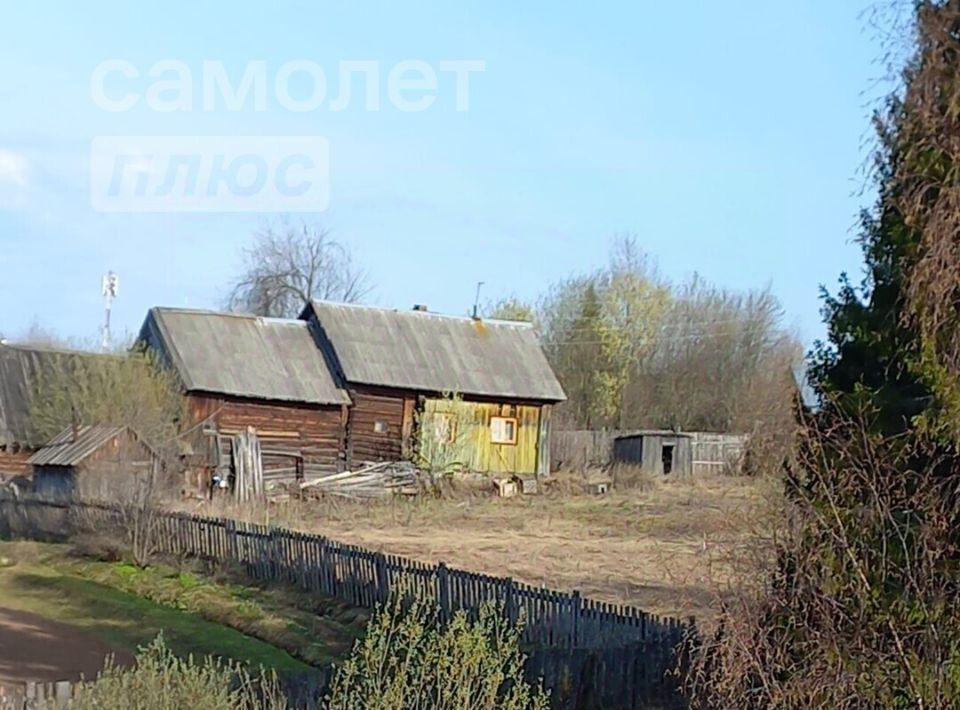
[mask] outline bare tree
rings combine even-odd
[[[767,420],[780,426],[792,417],[792,396],[797,386],[792,374],[802,361],[802,348],[794,336],[780,326],[781,306],[769,290],[735,293],[716,288],[695,277],[691,282],[676,290],[653,346],[632,374],[624,415],[627,426],[634,426],[751,432],[758,421]]]
[[[27,345],[56,348],[69,348],[73,344],[67,339],[61,336],[34,317],[29,326],[12,339],[16,342]]]
[[[547,355],[569,398],[556,411],[557,428],[586,429],[668,428],[750,434],[750,470],[778,470],[792,442],[795,429],[794,408],[797,384],[793,375],[802,361],[802,349],[797,338],[782,326],[782,308],[769,289],[739,293],[714,287],[696,276],[686,284],[672,285],[661,279],[653,262],[640,250],[634,238],[628,237],[614,241],[608,266],[555,283],[540,302],[535,316]]]
[[[330,230],[302,222],[298,224],[282,223],[269,225],[257,233],[252,245],[244,249],[244,264],[242,273],[231,284],[226,304],[229,309],[274,317],[296,317],[305,304],[313,299],[359,302],[370,293],[371,287],[366,272],[355,264],[351,253],[345,245],[332,238]]]

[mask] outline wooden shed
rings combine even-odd
[[[147,473],[161,464],[154,451],[126,426],[86,425],[66,429],[34,453],[29,460],[33,473],[33,490],[39,495],[50,498],[62,498],[77,495],[89,499],[107,499],[125,487],[145,484],[138,474]]]
[[[279,319],[187,309],[151,308],[140,332],[140,341],[176,373],[184,389],[187,413],[183,444],[190,485],[201,490],[207,489],[215,472],[230,476],[234,437],[252,427],[260,441],[265,484],[307,479],[345,468],[345,437],[349,396],[335,381],[305,322],[293,319]]]
[[[346,451],[348,464],[354,468],[366,462],[426,457],[429,464],[442,467],[451,461],[436,460],[453,455],[460,468],[481,473],[548,474],[551,405],[566,398],[530,324],[441,315],[419,308],[403,311],[327,302],[312,302],[301,314],[352,402],[348,417]]]
[[[689,434],[663,430],[647,430],[619,436],[613,441],[613,461],[640,466],[643,470],[662,475],[682,476],[691,474],[693,470],[692,439]]]
[[[620,434],[613,440],[612,461],[637,465],[644,470],[656,474],[680,476],[740,471],[748,437],[744,435],[701,432],[677,432],[669,430],[644,430]]]

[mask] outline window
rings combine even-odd
[[[378,420],[374,422],[373,431],[379,434],[383,434],[387,433],[388,429],[387,422]]]
[[[517,433],[518,423],[516,418],[500,417],[493,417],[490,424],[491,432],[491,441],[495,444],[508,444],[513,445],[517,443]]]

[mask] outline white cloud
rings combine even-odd
[[[0,149],[0,182],[8,182],[22,187],[26,186],[26,172],[27,164],[25,159],[18,154],[8,150]]]

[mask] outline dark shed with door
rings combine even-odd
[[[706,475],[714,473],[738,473],[742,470],[749,437],[743,434],[700,432],[677,432],[669,430],[646,430],[619,434],[614,440],[612,448],[612,461],[637,465],[646,470],[657,474],[674,475]]]
[[[693,468],[692,435],[666,430],[648,430],[622,435],[613,440],[613,461],[640,466],[644,470],[656,474],[680,476],[692,474]]]

